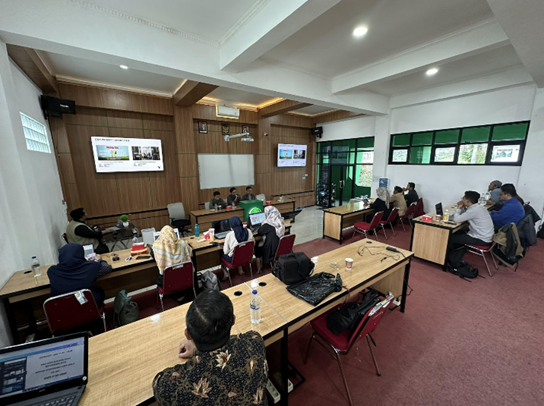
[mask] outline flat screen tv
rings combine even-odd
[[[157,139],[129,138],[117,138],[91,137],[92,147],[96,171],[100,173],[125,172],[164,171],[163,154],[161,140]]]
[[[282,144],[278,144],[278,167],[302,167],[306,166],[307,150],[307,145]]]

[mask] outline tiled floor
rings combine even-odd
[[[295,244],[301,244],[323,236],[323,210],[315,205],[304,209],[296,216],[296,220],[291,229],[291,234],[296,234]]]

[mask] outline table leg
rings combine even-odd
[[[404,278],[402,293],[401,304],[400,311],[404,314],[405,310],[407,295],[408,284],[410,271],[411,261],[409,261],[405,267],[405,271]]]
[[[14,344],[18,344],[21,342],[17,331],[17,325],[15,320],[15,316],[8,297],[3,299],[4,308],[6,312],[7,317],[12,339]]]
[[[281,386],[280,390],[281,398],[281,406],[288,406],[288,377],[289,373],[288,368],[288,330],[286,327],[284,330],[284,334],[281,340]]]

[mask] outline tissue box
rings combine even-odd
[[[421,218],[422,221],[427,222],[432,222],[432,216],[425,215],[424,214]]]

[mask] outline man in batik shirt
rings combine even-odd
[[[155,399],[160,406],[205,405],[267,405],[266,386],[268,375],[268,368],[264,343],[259,333],[252,331],[236,336],[230,336],[231,328],[235,321],[232,302],[226,295],[218,291],[211,290],[200,293],[190,306],[186,316],[185,340],[180,345],[179,358],[188,358],[187,362],[164,370],[155,377],[153,387]]]

